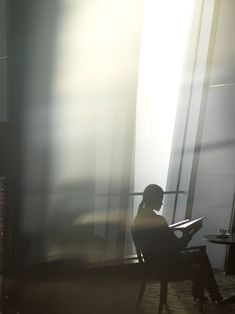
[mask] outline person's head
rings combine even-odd
[[[163,197],[164,193],[162,188],[159,186],[155,184],[149,184],[145,189],[143,193],[143,200],[144,206],[153,209],[160,210],[160,209],[162,205]]]

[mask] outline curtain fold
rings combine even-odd
[[[123,254],[127,210],[129,201],[128,196],[131,182],[136,100],[142,8],[142,0],[114,0],[88,1],[62,0],[57,2],[56,30],[53,35],[53,46],[50,77],[44,75],[40,77],[29,67],[32,79],[28,84],[31,96],[37,98],[37,107],[31,106],[30,99],[25,109],[30,114],[24,115],[24,131],[22,135],[26,149],[22,153],[22,159],[26,161],[22,180],[21,219],[20,227],[21,233],[29,237],[36,229],[42,236],[44,250],[40,253],[44,259],[53,259],[61,257],[80,257],[88,261],[119,256]],[[43,82],[47,87],[48,99],[41,105],[42,100],[37,93],[37,86]],[[40,181],[43,177],[47,183],[46,195],[40,196]],[[47,49],[45,36],[40,36],[37,45]],[[47,172],[41,171],[37,166],[41,156],[46,156],[39,166],[47,165]],[[46,61],[37,54],[37,65],[44,66]],[[44,19],[38,19],[38,23],[33,30],[36,34]],[[34,181],[34,196],[28,184],[23,183]],[[34,261],[37,255],[31,250],[30,260]],[[47,6],[41,8],[41,18]],[[46,130],[44,124],[45,113],[47,124]],[[35,147],[35,137],[39,146]],[[32,117],[38,122],[33,123]],[[30,211],[35,214],[31,217]],[[39,214],[43,212],[43,218]]]

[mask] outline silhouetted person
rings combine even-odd
[[[138,243],[144,255],[146,262],[153,268],[155,263],[162,263],[163,265],[174,266],[178,263],[185,266],[200,263],[203,267],[203,274],[204,284],[213,302],[218,303],[222,303],[222,298],[219,292],[210,263],[206,251],[197,250],[193,251],[180,251],[185,248],[195,232],[202,227],[200,224],[186,232],[183,232],[182,237],[178,238],[174,233],[174,232],[168,225],[164,217],[156,213],[161,209],[164,193],[162,188],[155,184],[151,184],[146,187],[143,194],[143,199],[139,206],[137,215],[136,215],[133,226],[138,237]],[[198,288],[199,283],[195,280],[193,283],[192,293],[195,300],[198,300],[199,296]],[[208,298],[204,297],[205,301]]]

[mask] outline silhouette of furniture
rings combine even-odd
[[[0,268],[1,284],[0,305],[0,309],[1,313],[4,313],[8,299],[7,287],[6,280],[8,274],[9,254],[9,214],[7,181],[5,177],[0,177]]]
[[[17,303],[19,292],[19,286],[14,289],[14,293],[12,293],[12,278],[19,274],[21,270],[13,266],[12,243],[12,231],[11,222],[9,195],[9,188],[8,179],[4,177],[0,177],[0,273],[1,279],[0,286],[1,284],[0,295],[0,314],[15,313],[23,313],[20,309],[20,304]]]
[[[146,286],[148,279],[156,279],[160,281],[160,293],[159,308],[158,313],[161,314],[164,304],[167,309],[167,302],[168,282],[179,281],[183,281],[198,278],[200,283],[199,294],[199,301],[198,299],[199,306],[199,312],[203,314],[203,272],[201,264],[194,264],[189,266],[181,265],[174,265],[174,269],[166,265],[168,264],[159,262],[152,267],[147,263],[143,253],[139,245],[138,236],[134,227],[132,227],[131,232],[133,240],[136,250],[138,259],[141,266],[141,281],[139,293],[137,298],[136,307],[139,307],[143,298]],[[196,246],[184,249],[184,251],[198,250],[201,251],[205,250],[207,248],[204,246]]]

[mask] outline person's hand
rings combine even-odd
[[[182,239],[183,239],[188,243],[192,238],[192,237],[191,233],[185,230],[184,232],[183,230]]]
[[[202,225],[202,221],[199,222],[189,229],[188,228],[186,232],[190,234],[191,236],[192,237],[197,231],[201,229]]]
[[[202,227],[202,221],[198,222],[194,227],[194,228],[189,231],[191,235],[194,235],[197,231],[198,233],[198,229],[199,231]]]

